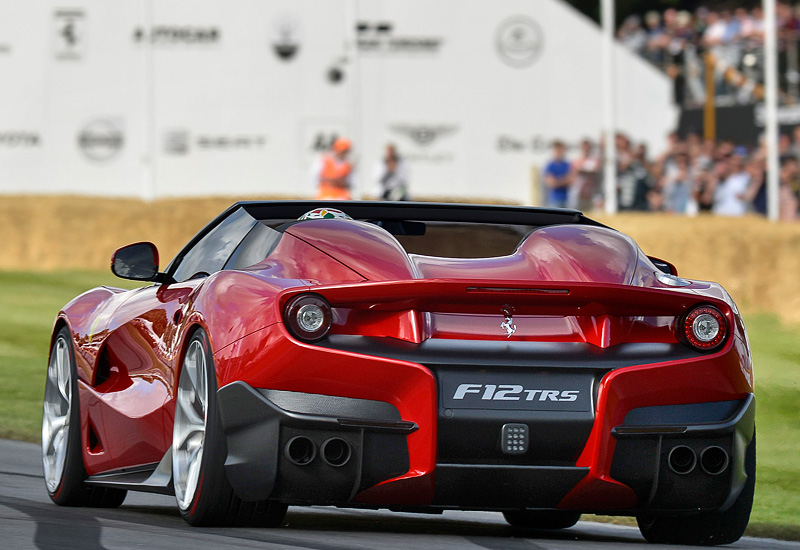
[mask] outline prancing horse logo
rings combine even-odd
[[[506,331],[507,338],[509,338],[516,332],[517,328],[516,324],[513,323],[512,314],[512,308],[506,307],[502,309],[505,316],[504,321],[499,326]]]

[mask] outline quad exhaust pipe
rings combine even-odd
[[[317,446],[311,439],[305,436],[294,436],[286,444],[284,448],[284,455],[291,463],[297,466],[306,466],[313,462],[317,455]],[[352,455],[352,449],[349,443],[344,439],[337,437],[331,437],[323,442],[319,449],[322,460],[328,465],[334,467],[341,467],[348,463]]]
[[[316,456],[317,451],[316,446],[312,440],[304,436],[295,436],[287,442],[284,449],[286,458],[292,463],[298,466],[305,466],[311,463]]]
[[[333,437],[326,440],[321,446],[321,455],[325,463],[333,467],[340,467],[344,465],[349,461],[352,454],[350,444],[342,438]]]
[[[670,450],[667,461],[669,467],[675,474],[684,475],[691,473],[695,468],[698,463],[698,457],[694,450],[685,445],[678,445]],[[730,460],[727,452],[723,448],[713,445],[705,448],[700,454],[699,463],[701,468],[706,474],[713,475],[719,475],[727,469]]]
[[[668,459],[668,465],[671,470],[676,473],[682,475],[688,474],[696,467],[697,457],[694,451],[690,447],[683,445],[678,445],[669,452]]]
[[[709,446],[702,451],[700,457],[700,464],[703,471],[710,475],[716,475],[720,474],[726,470],[729,463],[729,457],[727,452],[719,446]]]

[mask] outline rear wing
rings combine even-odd
[[[307,287],[283,291],[276,303],[278,317],[283,318],[284,304],[298,294],[313,294],[324,297],[332,308],[334,321],[330,332],[335,335],[389,337],[418,344],[428,339],[501,340],[507,339],[550,342],[582,342],[605,348],[626,342],[651,342],[674,344],[684,340],[679,331],[680,321],[698,306],[714,306],[725,316],[729,329],[735,325],[732,309],[725,301],[697,293],[689,287],[665,289],[647,288],[613,284],[579,283],[555,283],[472,280],[425,279],[416,280]]]
[[[731,316],[731,309],[727,302],[696,293],[691,287],[658,289],[623,285],[574,282],[552,282],[428,279],[314,286],[303,290],[293,289],[285,291],[278,302],[282,306],[290,297],[303,292],[312,292],[322,295],[335,308],[363,309],[373,311],[405,311],[412,310],[424,312],[487,314],[499,313],[505,308],[512,308],[514,313],[519,315],[636,316],[680,316],[692,307],[702,304],[713,304],[727,316]]]

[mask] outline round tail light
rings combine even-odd
[[[301,294],[289,300],[284,308],[284,320],[293,336],[305,342],[315,342],[325,337],[330,329],[332,321],[331,308],[327,301],[321,296],[314,294]]]
[[[683,336],[692,347],[702,351],[714,350],[722,345],[726,339],[729,331],[726,318],[718,309],[712,306],[700,306],[691,310],[684,318],[682,325]]]

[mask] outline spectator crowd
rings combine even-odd
[[[616,33],[622,44],[667,71],[676,81],[676,99],[681,103],[688,99],[700,101],[703,95],[702,68],[699,57],[704,52],[711,52],[722,69],[729,68],[736,70],[744,78],[736,80],[741,87],[748,88],[763,81],[764,16],[761,6],[757,5],[749,9],[743,6],[717,10],[699,7],[693,12],[671,8],[662,12],[650,11],[641,16],[633,14],[627,17]],[[800,6],[781,2],[776,5],[777,33],[779,44],[779,57],[783,88],[796,98],[798,85],[798,38],[800,34]],[[734,87],[723,81],[718,84],[718,93],[734,95]],[[743,85],[749,79],[750,86]]]
[[[752,150],[730,141],[704,141],[698,134],[690,134],[683,139],[674,133],[669,136],[667,149],[653,159],[643,144],[633,144],[625,134],[617,134],[615,141],[617,157],[617,201],[619,211],[641,211],[664,212],[681,215],[695,215],[703,211],[726,216],[739,216],[749,213],[765,215],[767,211],[766,157],[764,144]],[[553,157],[545,166],[543,178],[546,190],[546,204],[552,207],[570,207],[588,211],[601,208],[603,204],[603,178],[602,145],[585,138],[574,155],[568,155],[566,145],[560,141],[553,142]],[[781,135],[779,142],[780,163],[779,214],[781,220],[792,222],[800,218],[800,125],[792,135]]]

